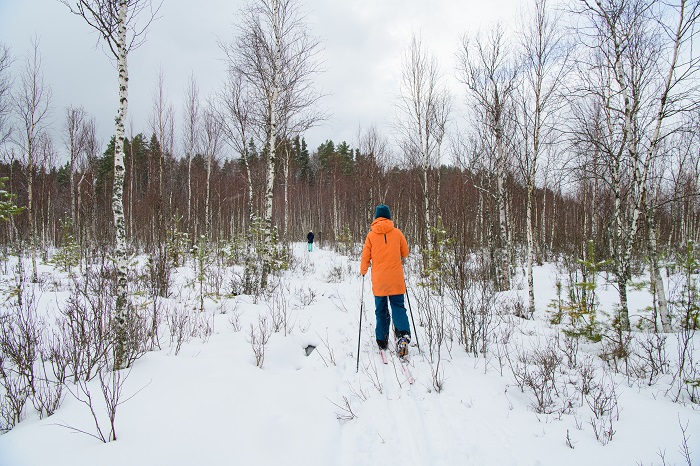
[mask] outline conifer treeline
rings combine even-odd
[[[284,142],[290,157],[288,179],[277,176],[276,192],[281,193],[288,182],[288,225],[284,224],[285,200],[281,194],[275,194],[274,217],[278,231],[286,241],[303,241],[308,230],[312,229],[320,242],[333,242],[342,237],[362,241],[378,203],[387,203],[392,210],[394,220],[413,245],[424,244],[426,230],[421,213],[423,208],[421,168],[381,165],[373,154],[354,149],[344,142],[336,145],[330,139],[310,153],[303,138]],[[195,156],[191,167],[192,219],[187,220],[188,165],[186,159],[163,151],[156,137],[139,134],[126,141],[126,166],[125,203],[128,236],[137,250],[150,250],[175,231],[186,233],[192,242],[205,232],[206,159],[200,154]],[[38,238],[42,247],[60,246],[68,233],[84,244],[111,244],[113,240],[111,205],[114,139],[100,157],[86,161],[73,177],[77,186],[75,218],[71,218],[70,197],[70,167],[39,167],[34,171],[35,201],[34,212]],[[598,185],[595,205],[590,203],[593,181],[568,175],[556,184],[557,190],[538,188],[535,221],[536,241],[540,260],[559,254],[579,256],[586,240],[593,239],[600,257],[607,257],[612,195]],[[487,185],[487,175],[444,165],[430,173],[433,189],[431,201],[448,235],[463,250],[487,249],[497,227],[497,211],[492,199],[478,187]],[[213,161],[211,181],[211,241],[226,241],[245,236],[249,221],[246,173],[238,159],[223,158]],[[658,237],[667,250],[700,237],[700,209],[697,178],[688,173],[673,178],[675,182],[665,187],[668,201],[657,213]],[[516,254],[525,243],[525,187],[513,175],[507,181],[509,231]],[[15,194],[18,206],[27,205],[27,170],[19,161],[0,164],[0,176],[8,177],[7,190]],[[251,144],[249,150],[254,197],[253,209],[261,209],[264,172],[264,153]],[[0,231],[5,245],[28,239],[28,215],[25,210]],[[641,234],[637,252],[643,256],[645,234]],[[160,186],[159,168],[162,157],[164,166],[163,186]],[[591,238],[593,218],[598,225],[596,238]]]

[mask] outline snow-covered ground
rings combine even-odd
[[[665,394],[668,383],[649,387],[618,374],[611,375],[618,398],[619,419],[613,420],[614,437],[604,446],[595,437],[591,423],[592,413],[587,403],[581,403],[564,414],[537,414],[533,408],[533,394],[518,387],[507,364],[502,370],[496,356],[474,358],[455,342],[442,353],[443,390],[436,393],[429,358],[411,346],[410,369],[416,381],[410,386],[394,356],[384,366],[375,351],[373,301],[368,279],[363,288],[357,261],[320,248],[307,254],[305,244],[294,244],[297,265],[283,276],[289,332],[273,333],[265,351],[263,369],[256,367],[250,341],[250,325],[271,311],[268,302],[241,295],[225,303],[206,302],[214,332],[205,342],[198,338],[184,344],[177,356],[163,331],[162,350],[149,353],[135,363],[126,381],[116,420],[117,442],[104,443],[61,425],[94,433],[94,422],[86,406],[69,395],[55,415],[42,419],[31,411],[25,420],[0,438],[0,466],[163,465],[388,465],[392,464],[501,466],[660,465],[687,465],[681,451],[683,426],[694,464],[700,464],[700,411],[697,406],[672,402]],[[537,318],[530,321],[512,318],[515,339],[528,349],[546,345],[555,335],[545,316],[545,308],[555,296],[556,268],[550,265],[536,268]],[[611,309],[618,297],[615,289],[600,284],[601,307]],[[647,291],[630,292],[631,309],[640,309],[650,304]],[[359,318],[362,298],[364,302],[359,373],[356,369]],[[41,306],[52,306],[64,296],[45,290]],[[425,351],[425,329],[418,327],[418,341]],[[598,380],[604,379],[601,360],[595,359]],[[582,345],[581,351],[595,356],[594,345]],[[240,331],[234,330],[235,315],[240,315]],[[414,315],[418,297],[410,294]],[[310,344],[317,347],[307,357],[305,349]]]

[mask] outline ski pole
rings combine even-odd
[[[420,353],[420,347],[418,341],[416,328],[411,305],[407,286],[405,282],[406,292],[406,297],[409,309],[409,312],[411,317],[411,321],[413,325],[414,335],[417,347]]]
[[[356,373],[359,372],[360,347],[361,339],[362,319],[364,299],[364,287],[365,277],[364,274],[362,278],[361,299],[360,313],[359,324],[358,341],[357,358]]]

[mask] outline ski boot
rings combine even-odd
[[[396,348],[397,354],[402,359],[408,357],[408,349],[410,338],[406,335],[402,335],[398,340],[396,344]]]

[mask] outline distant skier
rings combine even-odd
[[[307,235],[308,251],[312,253],[313,247],[314,235],[313,231],[309,231],[309,232]]]
[[[408,244],[402,232],[394,226],[388,206],[382,204],[376,207],[374,220],[371,225],[371,229],[366,238],[362,253],[360,268],[360,273],[364,276],[371,264],[372,270],[372,289],[375,296],[376,331],[376,340],[380,349],[387,349],[391,321],[388,309],[388,301],[391,306],[391,315],[393,319],[395,336],[397,340],[397,352],[400,357],[405,357],[408,352],[408,345],[410,341],[410,329],[409,322],[404,304],[404,296],[406,289],[402,261],[409,256]]]

